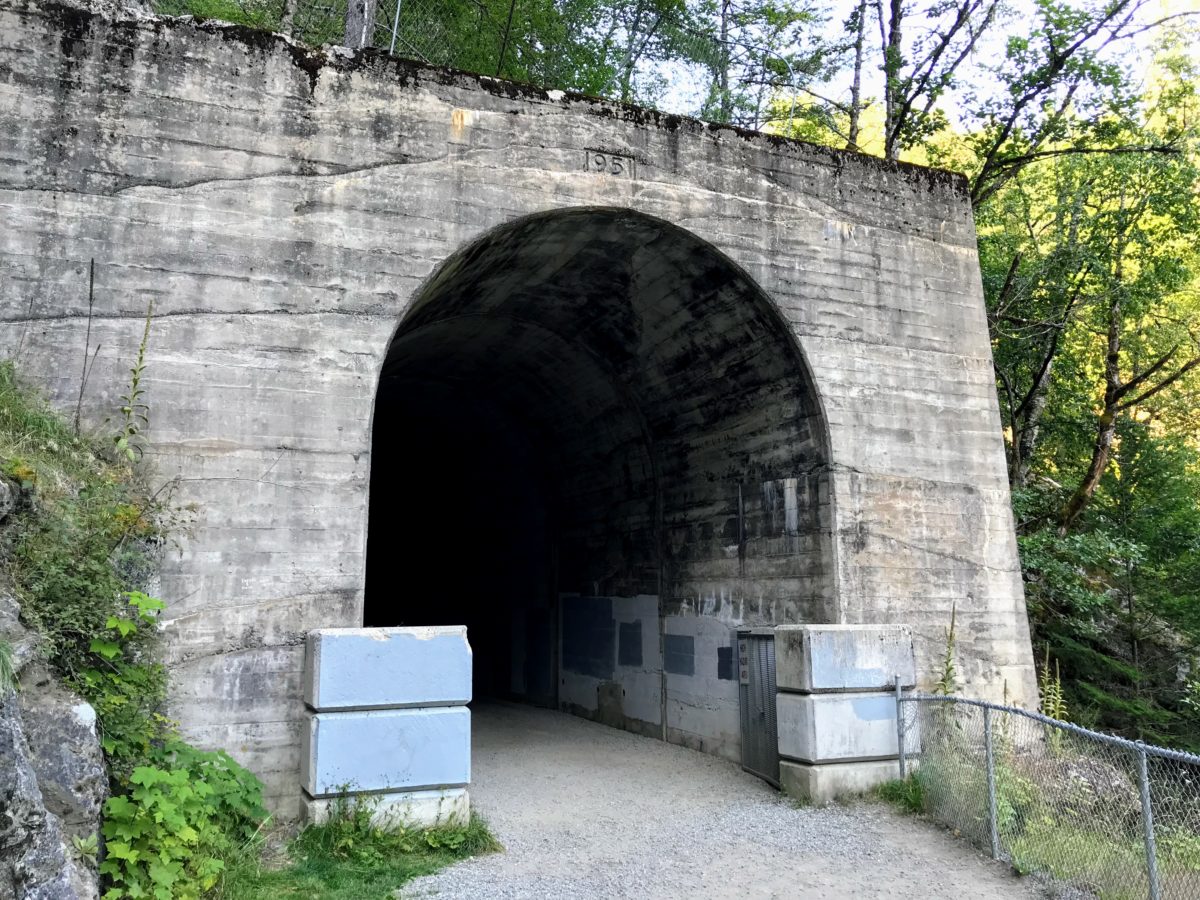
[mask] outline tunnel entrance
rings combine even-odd
[[[738,724],[733,629],[740,625],[829,621],[833,600],[826,436],[811,378],[794,338],[775,307],[745,273],[710,245],[676,226],[625,210],[579,209],[524,218],[487,234],[446,262],[427,284],[399,325],[383,366],[374,415],[364,625],[466,624],[475,655],[476,693],[556,707],[627,728],[736,757]]]

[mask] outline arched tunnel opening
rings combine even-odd
[[[832,605],[827,449],[824,427],[807,366],[779,311],[746,274],[706,242],[676,226],[625,210],[583,209],[533,216],[498,228],[453,257],[435,274],[399,325],[383,367],[374,413],[364,625],[466,624],[475,659],[475,694],[545,705],[733,757],[737,751],[736,626],[829,621]]]

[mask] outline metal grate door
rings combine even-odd
[[[741,724],[741,752],[743,769],[779,787],[779,763],[776,708],[776,675],[774,633],[770,628],[742,630],[737,633]]]

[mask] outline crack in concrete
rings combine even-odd
[[[10,183],[0,184],[0,189],[20,193],[47,193],[80,196],[113,197],[125,195],[138,190],[158,190],[170,192],[184,191],[214,185],[235,185],[275,179],[314,179],[347,177],[386,169],[425,165],[443,161],[447,158],[447,154],[426,158],[417,158],[404,154],[400,159],[390,159],[359,166],[342,166],[327,164],[314,164],[326,167],[323,171],[282,171],[239,176],[218,176],[178,182],[171,182],[164,179],[130,179],[129,183],[107,190],[101,188],[85,190],[61,185],[15,185]],[[302,159],[297,161],[302,166],[310,163]]]

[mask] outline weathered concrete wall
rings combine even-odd
[[[838,622],[906,622],[915,625],[919,665],[929,672],[953,603],[958,603],[961,672],[974,693],[1032,697],[1033,679],[970,209],[958,178],[581,99],[364,56],[326,57],[236,29],[152,20],[115,20],[50,4],[0,0],[0,348],[66,407],[75,403],[88,325],[87,260],[96,259],[97,285],[89,347],[101,347],[84,398],[96,426],[121,392],[150,301],[155,313],[147,374],[152,463],[163,478],[179,477],[178,499],[199,504],[199,520],[164,573],[177,713],[196,740],[229,748],[269,782],[277,808],[294,812],[301,726],[301,641],[308,628],[361,624],[372,413],[378,379],[398,321],[441,263],[491,229],[529,214],[581,206],[616,207],[674,222],[725,254],[759,285],[791,327],[805,355],[827,434],[825,542],[810,608]],[[710,628],[773,616],[755,596],[722,595],[720,566],[713,581],[662,601],[670,616],[693,620],[695,675],[731,687],[707,670]],[[692,707],[667,708],[678,740],[695,730]],[[622,165],[595,170],[593,150],[617,155]]]

